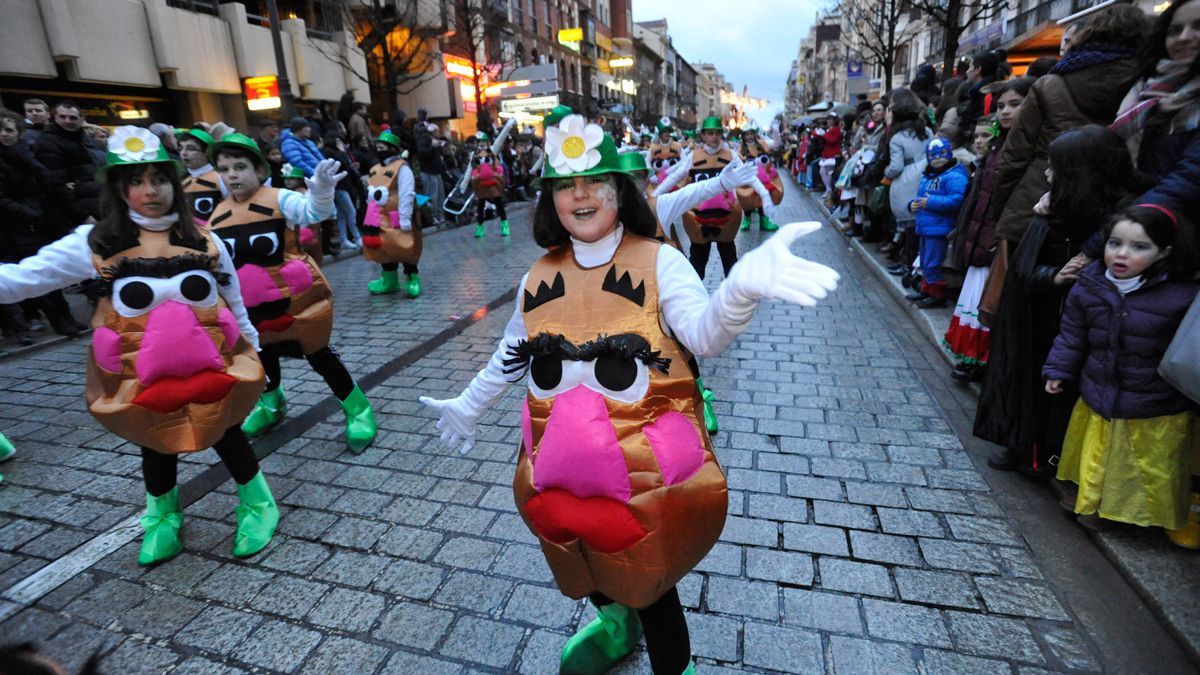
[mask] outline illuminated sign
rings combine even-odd
[[[463,58],[447,54],[443,56],[446,73],[450,75],[469,79],[473,79],[474,71],[471,61]]]
[[[619,58],[614,58],[609,61],[609,66],[612,68],[621,68],[632,67],[634,64],[634,59],[631,57],[617,57]]]
[[[501,101],[501,111],[509,113],[525,112],[533,110],[549,110],[560,104],[558,95],[551,95],[549,96],[541,96],[504,100]]]
[[[253,111],[273,109],[281,107],[277,76],[248,77],[244,82],[245,94],[248,108]]]
[[[120,110],[118,113],[119,118],[123,120],[127,120],[146,119],[150,116],[148,111],[143,109],[129,109],[125,110]]]
[[[570,28],[558,30],[558,41],[563,44],[570,43],[575,43],[582,42],[583,38],[583,32],[582,28]]]

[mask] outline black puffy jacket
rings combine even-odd
[[[16,262],[35,253],[41,246],[53,240],[46,231],[44,202],[49,184],[46,169],[35,159],[31,149],[22,140],[12,146],[0,146],[0,262]]]
[[[54,222],[60,236],[82,223],[90,216],[100,217],[99,203],[102,185],[96,180],[97,165],[92,154],[86,144],[86,139],[82,130],[73,132],[67,131],[52,123],[38,139],[33,149],[35,157],[45,167],[49,174],[53,209],[47,219]]]

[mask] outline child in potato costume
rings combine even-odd
[[[755,127],[749,127],[744,130],[738,151],[741,162],[755,164],[759,181],[765,186],[774,205],[780,204],[783,198],[783,183],[775,167],[770,151],[772,146],[768,140],[761,137]],[[762,231],[773,232],[779,228],[763,210],[764,204],[762,197],[749,187],[739,187],[736,193],[743,210],[743,217],[740,229],[745,232],[751,228],[751,216],[757,211],[759,217],[759,226]]]
[[[0,265],[0,299],[15,302],[89,279],[99,279],[87,373],[87,404],[92,415],[113,433],[141,447],[147,511],[141,522],[145,533],[137,562],[147,565],[163,562],[183,550],[179,534],[183,519],[176,481],[177,455],[213,447],[235,480],[239,502],[233,554],[240,557],[257,553],[271,540],[280,515],[250,444],[239,426],[263,388],[264,371],[255,353],[259,337],[246,311],[233,261],[219,239],[200,228],[191,217],[177,162],[170,160],[158,137],[143,128],[119,127],[108,140],[107,162],[98,176],[104,184],[106,211],[95,225],[84,225],[18,264]]]
[[[711,251],[712,243],[716,243],[724,272],[727,276],[739,257],[735,241],[741,219],[741,206],[733,190],[713,197],[698,205],[684,216],[684,224],[691,243],[689,253],[691,261],[697,273],[703,280]],[[724,140],[724,128],[720,117],[708,117],[702,122],[700,142],[693,151],[690,177],[694,182],[717,176],[726,165],[742,163]]]
[[[364,259],[381,264],[381,277],[368,283],[368,289],[371,294],[392,294],[401,289],[397,271],[402,263],[405,276],[404,289],[407,297],[416,298],[422,289],[417,265],[422,251],[422,238],[419,212],[415,207],[415,183],[413,173],[403,156],[400,138],[390,131],[383,131],[376,142],[376,151],[383,159],[368,171],[367,204],[362,231]]]
[[[516,309],[492,358],[460,396],[446,400],[420,399],[439,412],[443,442],[472,447],[477,419],[513,380],[527,379],[528,392],[521,416],[522,440],[513,486],[518,510],[538,540],[559,588],[570,598],[590,598],[600,616],[568,641],[561,658],[561,673],[604,673],[632,650],[644,632],[654,673],[693,673],[686,620],[674,585],[707,554],[722,530],[727,506],[727,486],[703,423],[701,393],[687,363],[687,354],[718,355],[747,327],[759,299],[777,298],[811,305],[835,286],[836,274],[826,267],[794,257],[786,246],[817,224],[792,224],[750,254],[711,298],[685,258],[677,250],[654,239],[656,220],[638,188],[621,168],[613,140],[580,116],[572,114],[547,131],[547,159],[533,237],[548,251],[522,280]]]

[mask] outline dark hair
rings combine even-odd
[[[25,642],[0,646],[0,673],[7,675],[51,675],[56,672],[62,672],[51,668],[51,665],[57,666],[61,665],[41,652],[32,642]],[[96,675],[99,671],[100,656],[93,653],[87,660],[78,675]]]
[[[991,86],[989,91],[993,96],[993,100],[996,101],[1005,94],[1013,91],[1023,98],[1027,96],[1037,78],[1029,76],[1023,76],[1021,77],[994,83]]]
[[[996,53],[992,51],[978,52],[972,56],[972,67],[978,67],[982,77],[995,77],[1000,63],[1000,59]]]
[[[1142,74],[1145,78],[1154,75],[1160,61],[1168,58],[1165,45],[1169,28],[1175,13],[1194,0],[1177,0],[1169,5],[1157,18],[1150,28],[1141,53]]]
[[[1072,50],[1083,44],[1094,44],[1141,49],[1150,25],[1144,12],[1134,5],[1119,4],[1105,8],[1090,17],[1074,38]]]
[[[1127,199],[1148,189],[1151,185],[1144,176],[1135,169],[1125,142],[1119,135],[1105,127],[1097,125],[1088,125],[1064,133],[1048,145],[1048,157],[1053,173],[1050,195],[1051,224],[1068,238],[1081,244]]]
[[[911,132],[920,139],[926,139],[930,138],[929,122],[924,104],[918,96],[910,90],[905,88],[896,88],[890,94],[890,106],[892,110],[892,124],[888,139],[901,132],[907,130]]]
[[[936,107],[936,120],[940,124],[944,121],[946,113],[957,104],[960,92],[963,85],[963,79],[956,77],[949,77],[943,83],[939,101]]]
[[[653,239],[657,230],[657,218],[649,206],[642,192],[626,174],[614,172],[606,175],[611,176],[615,179],[618,195],[618,221],[629,233]],[[554,183],[558,180],[572,180],[568,178],[544,180],[535,211],[533,221],[533,231],[535,242],[544,248],[549,248],[567,245],[570,240],[570,236],[558,217],[554,203]]]
[[[19,137],[25,132],[25,120],[23,116],[10,110],[0,109],[0,121],[5,120],[11,121],[14,125]]]
[[[1144,278],[1150,279],[1164,273],[1172,280],[1190,280],[1197,270],[1198,253],[1194,235],[1195,229],[1191,222],[1178,215],[1173,219],[1161,208],[1139,204],[1131,204],[1116,213],[1108,220],[1103,229],[1104,242],[1107,242],[1115,225],[1122,220],[1128,220],[1141,225],[1152,242],[1161,249],[1172,248],[1171,252],[1165,257],[1149,266],[1143,273]]]
[[[31,98],[23,100],[23,106],[32,105],[40,105],[49,108],[49,107],[45,101],[39,98]]]
[[[129,217],[124,195],[133,177],[142,173],[148,168],[152,168],[169,180],[173,188],[173,197],[171,213],[178,213],[179,220],[172,228],[172,239],[181,245],[199,250],[205,250],[207,243],[204,235],[194,221],[189,203],[186,198],[179,173],[174,163],[118,165],[108,168],[101,192],[101,216],[89,235],[88,241],[92,250],[103,258],[108,258],[124,250],[137,245],[139,228]]]
[[[1052,68],[1058,63],[1058,58],[1051,56],[1042,56],[1031,63],[1026,70],[1026,76],[1036,78],[1043,76],[1049,73]]]
[[[56,102],[52,108],[52,110],[56,110],[60,108],[72,108],[80,111],[79,105],[70,99],[61,99]]]
[[[295,116],[289,122],[289,129],[294,133],[301,130],[310,125],[310,121],[303,117]]]

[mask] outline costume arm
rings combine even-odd
[[[720,180],[715,178],[691,183],[673,192],[669,192],[656,196],[656,210],[659,221],[665,228],[678,221],[688,211],[697,205],[721,194],[724,190]]]
[[[259,334],[250,320],[241,294],[239,278],[235,267],[227,248],[214,231],[209,234],[219,252],[217,270],[225,276],[225,283],[218,283],[218,291],[235,318],[241,333],[253,347],[256,351],[260,349]]]
[[[665,176],[653,193],[655,197],[666,194],[669,191],[680,181],[687,176],[692,166],[693,154],[691,150],[685,150],[676,166]]]
[[[506,123],[501,130],[491,147],[492,154],[499,158],[505,142],[512,129],[516,123],[516,118],[512,116]]]
[[[697,356],[715,356],[722,352],[748,327],[757,304],[753,301],[735,300],[726,284],[722,284],[711,298],[689,261],[678,251],[666,244],[659,248],[657,271],[660,310],[664,321],[676,338],[691,352]]]
[[[459,184],[460,191],[466,189],[471,177],[473,170],[473,161],[475,153],[472,149],[467,158],[466,165],[463,171]]]
[[[325,200],[310,191],[305,195],[288,189],[280,189],[278,193],[279,209],[292,226],[298,227],[318,223],[331,218],[335,212],[332,192]]]
[[[401,225],[407,225],[411,226],[413,214],[415,187],[413,172],[407,163],[401,167],[397,176],[397,188],[398,194],[397,209]]]
[[[87,240],[93,225],[78,226],[73,232],[42,248],[34,255],[17,263],[0,265],[0,303],[11,304],[39,296],[94,277],[96,272],[92,262],[92,252]]]

